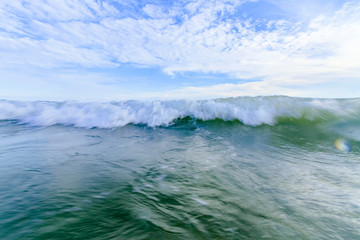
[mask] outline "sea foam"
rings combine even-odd
[[[35,102],[14,101],[0,100],[0,120],[15,120],[22,124],[29,124],[34,126],[69,125],[77,127],[91,128],[95,127],[100,128],[113,128],[120,127],[130,124],[144,124],[150,127],[165,126],[171,125],[178,119],[188,117],[203,121],[219,119],[226,121],[232,121],[237,120],[247,125],[256,126],[264,124],[271,125],[276,124],[280,118],[315,120],[325,120],[333,118],[358,119],[360,115],[360,99],[315,99],[295,98],[279,96],[271,97],[242,97],[210,100],[192,101],[185,100],[167,101],[128,101],[97,103],[71,102],[70,101],[60,102],[34,101]]]

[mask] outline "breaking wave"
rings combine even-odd
[[[245,125],[256,126],[265,124],[274,125],[281,121],[296,121],[300,120],[311,121],[354,120],[360,119],[360,99],[321,99],[299,98],[280,96],[270,97],[243,97],[196,101],[181,100],[171,101],[127,101],[100,103],[68,102],[26,101],[16,101],[0,100],[0,120],[14,120],[22,124],[27,124],[35,126],[68,125],[77,127],[92,128],[113,128],[120,127],[130,124],[144,124],[150,127],[167,126],[174,124],[177,120],[189,117],[194,119],[203,121],[219,119],[225,121],[239,121]]]

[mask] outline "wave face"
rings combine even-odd
[[[62,125],[89,128],[115,128],[124,126],[128,124],[142,124],[152,127],[173,125],[180,119],[189,117],[197,120],[206,121],[219,119],[225,121],[239,121],[248,126],[275,125],[282,121],[313,121],[356,120],[360,119],[360,99],[322,99],[296,98],[280,96],[270,97],[243,97],[195,101],[180,100],[174,101],[127,101],[100,103],[62,102],[49,102],[43,101],[29,102],[0,100],[0,120],[14,120],[22,124],[29,124],[33,126],[41,126]]]

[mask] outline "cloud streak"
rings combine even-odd
[[[360,40],[360,2],[348,2],[335,11],[326,11],[319,15],[313,12],[309,15],[301,14],[294,20],[281,18],[276,20],[258,19],[243,16],[246,11],[245,4],[261,4],[254,1],[237,0],[187,1],[174,2],[165,6],[160,1],[146,2],[77,0],[55,1],[35,1],[15,0],[0,2],[0,37],[1,67],[2,71],[14,71],[26,67],[51,69],[68,68],[115,68],[127,63],[145,67],[157,67],[170,76],[185,72],[219,73],[240,79],[258,79],[264,82],[249,83],[240,87],[245,89],[238,92],[245,95],[247,86],[260,94],[295,93],[300,91],[282,91],[298,86],[333,81],[337,79],[353,79],[360,77],[360,48],[357,44]],[[269,4],[275,4],[283,10],[294,11],[283,1],[268,0]],[[230,89],[238,88],[231,85]]]

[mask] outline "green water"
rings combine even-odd
[[[337,150],[333,143],[339,136],[336,130],[354,132],[340,125],[329,126],[308,122],[285,122],[272,126],[265,125],[254,127],[244,125],[236,121],[196,121],[186,119],[172,126],[151,128],[143,125],[133,125],[112,129],[87,129],[63,126],[33,127],[8,121],[0,121],[0,239],[360,239],[360,157],[358,142],[349,139],[353,151],[347,152]]]

